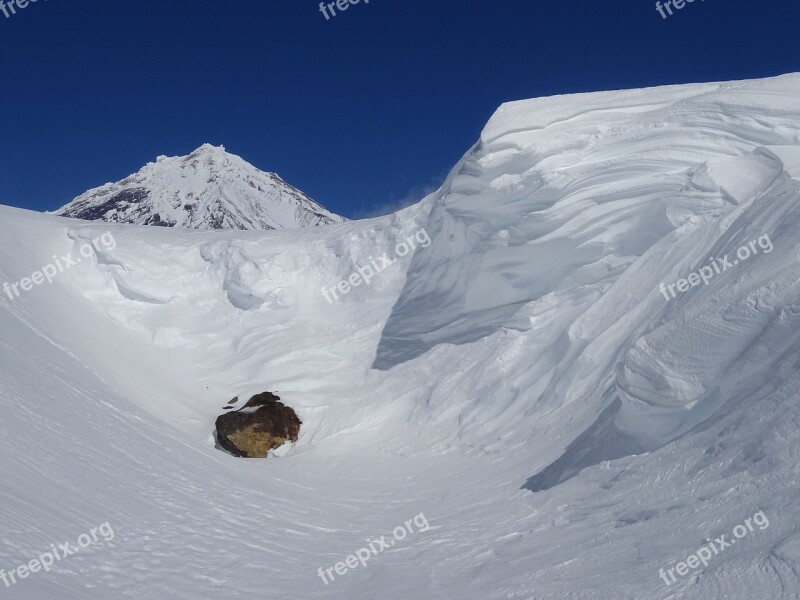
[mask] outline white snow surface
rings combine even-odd
[[[114,527],[114,541],[92,546],[6,589],[0,583],[0,597],[29,600],[364,599],[759,599],[800,598],[800,534],[797,521],[800,434],[800,74],[769,79],[575,95],[516,102],[502,106],[438,192],[395,215],[312,230],[207,232],[76,221],[0,207],[0,281],[17,282],[59,257],[93,246],[90,258],[16,299],[0,295],[0,411],[0,567],[9,570],[107,521]],[[228,400],[275,391],[304,421],[299,441],[265,460],[237,459],[215,448],[212,425]],[[668,587],[658,574],[762,510],[770,521]],[[430,525],[325,586],[318,574],[422,512]],[[432,240],[331,304],[321,294],[422,228]],[[659,289],[766,234],[774,245],[668,301]],[[114,248],[93,241],[108,230],[114,235]]]
[[[59,216],[109,222],[200,229],[270,230],[320,226],[344,222],[344,218],[330,212],[299,190],[287,183],[276,174],[262,171],[221,147],[205,144],[187,156],[170,157],[159,156],[155,163],[149,163],[138,172],[119,182],[111,183],[89,190],[55,212]]]

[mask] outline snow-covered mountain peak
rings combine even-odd
[[[261,171],[238,156],[227,152],[224,147],[204,144],[186,156],[169,157],[161,155],[137,172],[116,183],[110,183],[88,191],[54,213],[61,216],[100,221],[197,229],[269,230],[319,226],[342,222],[343,218],[330,212],[274,173]]]

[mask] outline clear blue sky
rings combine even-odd
[[[800,70],[800,4],[795,0],[697,0],[663,20],[650,0],[370,0],[326,21],[316,0],[104,0],[41,0],[0,19],[0,203],[40,210],[54,209],[89,188],[125,177],[159,155],[186,154],[204,142],[222,145],[262,169],[274,171],[334,211],[352,218],[372,214],[421,196],[440,179],[471,146],[495,108],[504,101],[554,94],[686,82],[755,78]]]

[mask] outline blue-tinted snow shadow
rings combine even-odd
[[[644,447],[640,442],[619,431],[614,422],[621,406],[620,398],[616,398],[599,416],[595,422],[569,445],[560,458],[535,475],[529,478],[523,488],[535,492],[548,490],[578,475],[583,470],[603,462],[646,452],[653,449]]]

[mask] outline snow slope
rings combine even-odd
[[[449,599],[767,599],[800,597],[800,538],[797,528],[800,340],[798,336],[800,277],[800,74],[764,80],[683,86],[538,99],[503,105],[439,191],[396,215],[309,231],[202,232],[71,221],[0,207],[0,281],[18,281],[59,256],[93,246],[77,266],[16,299],[0,296],[2,338],[0,468],[0,568],[9,569],[108,520],[117,534],[112,542],[88,548],[0,593],[25,600],[137,598]],[[264,461],[236,460],[213,447],[212,424],[230,397],[275,390],[305,422],[298,442]],[[658,574],[762,509],[770,522],[668,587]],[[431,526],[411,536],[326,586],[317,574],[422,512]],[[767,234],[773,247],[668,300],[659,289]],[[322,294],[383,253],[397,259],[373,280],[329,303]],[[424,229],[432,243],[400,258],[397,244]],[[113,248],[95,241],[113,233]]]
[[[344,222],[343,218],[330,212],[275,174],[261,171],[237,156],[226,152],[224,148],[205,144],[187,156],[179,157],[159,156],[156,163],[149,163],[138,172],[117,183],[109,183],[86,192],[55,212],[59,216],[110,222],[201,229],[269,230],[319,226]]]

